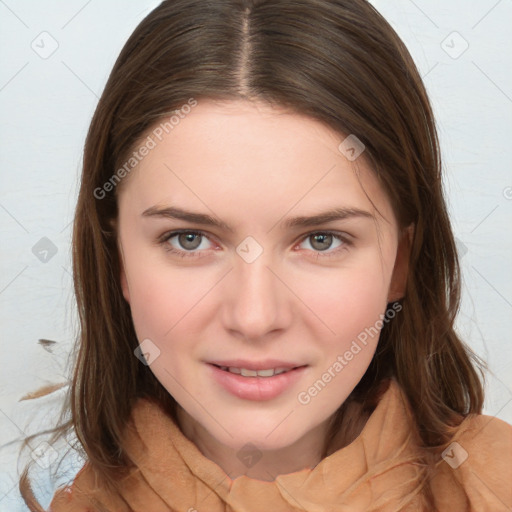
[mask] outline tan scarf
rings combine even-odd
[[[203,455],[193,443],[186,438],[170,417],[152,402],[142,399],[137,402],[132,415],[134,429],[127,429],[127,451],[139,468],[121,483],[121,498],[107,495],[88,463],[78,474],[72,487],[61,490],[54,496],[49,512],[269,512],[305,511],[309,512],[420,511],[458,512],[511,510],[512,498],[510,487],[512,480],[511,462],[505,459],[503,449],[512,456],[512,426],[495,418],[490,429],[488,416],[479,416],[466,419],[456,438],[473,457],[454,469],[442,458],[432,461],[427,453],[419,448],[419,438],[408,403],[398,384],[393,379],[360,434],[353,442],[326,457],[316,467],[278,476],[272,483],[241,476],[233,480],[215,463]],[[424,484],[428,475],[428,460],[434,476],[424,490]],[[435,500],[435,507],[429,506],[426,496],[430,491]]]

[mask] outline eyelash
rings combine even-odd
[[[186,258],[190,257],[195,258],[205,257],[203,256],[198,256],[198,252],[178,250],[169,246],[168,241],[175,236],[182,234],[192,234],[201,236],[209,239],[208,235],[202,231],[194,230],[187,230],[183,229],[166,233],[158,239],[158,243],[164,246],[164,248],[167,252],[182,258]],[[327,230],[325,231],[316,231],[308,233],[302,237],[298,243],[299,244],[314,235],[331,235],[343,243],[341,246],[331,251],[315,251],[317,258],[320,257],[324,258],[333,257],[338,255],[352,245],[352,242],[345,236],[340,233]]]

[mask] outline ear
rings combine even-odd
[[[388,302],[393,302],[404,297],[408,274],[410,253],[414,232],[414,224],[412,224],[403,230],[398,245],[396,258],[388,294]]]

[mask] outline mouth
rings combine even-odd
[[[211,371],[210,375],[215,383],[225,390],[239,399],[260,401],[271,400],[294,388],[303,377],[309,365],[289,364],[281,361],[275,362],[252,363],[238,360],[230,362],[224,361],[207,364]]]
[[[290,367],[279,367],[263,369],[256,370],[242,367],[228,366],[219,365],[211,363],[214,366],[224,371],[245,377],[256,377],[267,378],[294,370],[301,367],[306,365]]]

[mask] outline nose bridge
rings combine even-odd
[[[286,294],[283,285],[274,273],[278,270],[273,268],[274,260],[270,250],[263,250],[262,246],[257,247],[254,240],[248,240],[237,247],[237,254],[234,260],[234,268],[231,277],[230,288],[223,305],[228,309],[227,316],[228,328],[240,332],[247,338],[258,338],[265,335],[265,333],[284,326],[287,305]]]

